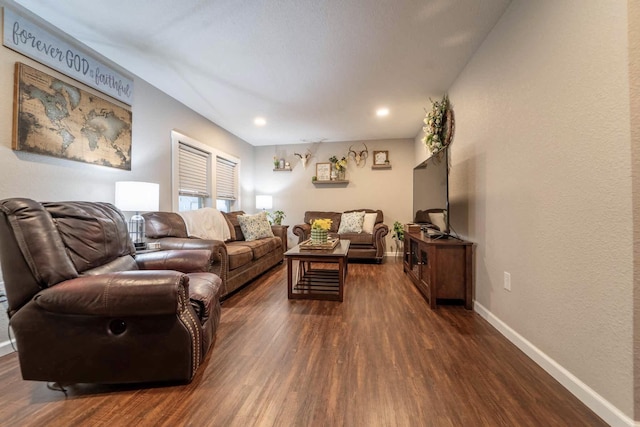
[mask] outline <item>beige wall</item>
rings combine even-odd
[[[631,119],[632,177],[633,221],[634,253],[634,376],[635,380],[634,385],[635,419],[640,419],[640,293],[640,2],[633,0],[628,0],[629,28],[628,38],[629,42],[629,62]]]
[[[628,75],[628,55],[637,72],[640,7],[632,0],[628,1],[629,22],[634,22],[627,32],[627,2],[564,2],[515,0],[448,93],[456,111],[456,134],[451,153],[450,199],[456,232],[476,243],[476,301],[630,417],[634,410],[633,377],[633,284],[639,280],[640,232],[635,224],[640,216],[640,107],[638,74]],[[273,194],[274,208],[286,211],[286,225],[300,223],[305,210],[375,208],[384,210],[386,224],[411,221],[412,168],[427,157],[420,139],[367,141],[370,150],[389,150],[392,170],[372,171],[370,158],[362,169],[349,164],[347,187],[316,187],[310,183],[317,161],[327,161],[332,154],[343,156],[352,142],[252,147],[136,77],[133,111],[133,166],[130,172],[11,151],[14,63],[18,61],[43,68],[26,58],[0,46],[0,198],[19,196],[43,200],[79,199],[113,201],[114,181],[127,179],[159,182],[161,186],[161,209],[171,209],[170,133],[173,129],[242,159],[242,208],[253,212],[254,194]],[[272,156],[284,157],[292,163],[293,172],[273,172]],[[305,170],[293,154],[308,148],[316,152]],[[512,292],[502,290],[503,271],[512,274]],[[6,340],[6,319],[0,316],[0,343]],[[635,230],[636,252],[634,259],[631,229]],[[636,374],[636,395],[640,395],[640,374]],[[636,295],[635,307],[640,310],[640,296]]]
[[[132,171],[126,171],[15,151],[11,149],[13,107],[13,92],[14,64],[19,61],[53,74],[57,73],[1,45],[0,50],[0,199],[12,197],[25,197],[43,201],[80,200],[114,202],[114,182],[121,180],[136,180],[160,183],[160,209],[171,210],[171,145],[170,134],[173,129],[240,158],[242,163],[240,182],[253,182],[253,147],[190,110],[182,104],[138,78],[134,79],[132,150]],[[1,345],[7,341],[6,316],[0,316],[0,355],[9,349]],[[253,195],[251,187],[243,186],[242,200],[252,201]]]
[[[346,177],[350,182],[347,187],[316,186],[311,183],[311,179],[315,174],[315,163],[320,162],[327,162],[332,155],[339,157],[345,156],[351,146],[359,151],[365,148],[362,141],[276,146],[256,147],[255,166],[255,194],[273,194],[273,208],[283,210],[287,216],[283,222],[292,226],[301,223],[307,210],[320,210],[339,211],[364,208],[381,209],[384,214],[385,222],[391,229],[394,221],[407,222],[412,218],[412,185],[413,143],[412,139],[364,141],[371,155],[378,150],[388,150],[392,170],[371,170],[372,156],[361,167],[357,167],[353,161],[349,161]],[[282,157],[291,162],[293,170],[289,172],[273,172],[273,156]],[[304,153],[308,148],[314,153],[305,170],[294,152]],[[392,251],[391,231],[387,237],[387,253]],[[297,242],[291,233],[289,228],[290,243]]]
[[[595,2],[515,0],[448,92],[456,114],[456,135],[452,147],[451,198],[466,203],[465,234],[476,243],[476,301],[491,313],[629,417],[633,417],[632,297],[633,265],[631,186],[627,12],[627,1]],[[511,273],[512,292],[503,289],[503,272]]]

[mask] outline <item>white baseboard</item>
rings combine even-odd
[[[1,357],[14,351],[12,344],[12,340],[8,337],[6,337],[10,339],[0,342],[0,357]],[[0,316],[7,316],[6,312],[8,307],[8,303],[7,303],[5,298],[3,298],[3,302],[0,305],[0,309],[2,312]],[[0,280],[0,294],[5,294],[4,282]],[[1,335],[5,335],[4,333]],[[5,338],[4,336],[1,338]]]
[[[395,257],[397,256],[398,259],[401,259],[402,257],[402,251],[400,251],[396,254],[396,252],[394,251],[386,251],[384,254],[385,257]]]
[[[0,357],[4,356],[13,352],[15,352],[14,351],[11,340],[6,340],[8,341],[0,342]]]
[[[554,378],[606,422],[612,426],[629,427],[640,427],[640,423],[633,420],[601,396],[566,369],[551,358],[514,330],[479,303],[474,301],[474,311],[484,318],[510,341]]]

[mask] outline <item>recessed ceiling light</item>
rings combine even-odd
[[[376,115],[380,117],[383,117],[389,115],[389,109],[387,108],[380,108],[376,111]]]
[[[256,117],[254,120],[254,124],[257,126],[262,126],[266,125],[266,119],[262,117]]]

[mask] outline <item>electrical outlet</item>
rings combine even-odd
[[[508,291],[511,291],[511,274],[505,271],[504,274],[504,289]]]

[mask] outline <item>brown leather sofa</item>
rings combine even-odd
[[[223,282],[221,295],[223,299],[272,267],[282,262],[287,245],[286,227],[275,225],[270,226],[275,236],[252,241],[245,241],[237,216],[244,214],[243,210],[224,214],[230,224],[234,229],[235,239],[226,242],[188,237],[187,229],[181,216],[173,212],[152,212],[144,214],[145,222],[145,231],[148,241],[159,243],[162,249],[207,249],[212,251],[214,260],[210,270],[220,276]]]
[[[221,313],[219,299],[221,279],[208,271],[212,253],[208,250],[152,252],[136,255],[123,214],[111,204],[86,202],[41,203],[28,199],[7,199],[0,202],[0,258],[9,306],[8,313],[15,336],[22,375],[25,380],[53,381],[61,384],[82,383],[133,383],[167,381],[190,381],[214,340]]]
[[[304,223],[295,225],[292,230],[293,234],[298,236],[300,243],[310,238],[311,223],[316,219],[320,219],[327,218],[332,220],[332,224],[329,232],[329,236],[350,240],[350,245],[348,255],[349,260],[372,260],[378,263],[382,262],[385,252],[385,237],[388,233],[388,226],[383,223],[384,219],[382,210],[360,209],[344,211],[345,213],[356,212],[377,213],[374,227],[372,233],[363,232],[357,233],[346,233],[338,234],[342,213],[329,211],[309,211],[305,212]]]

